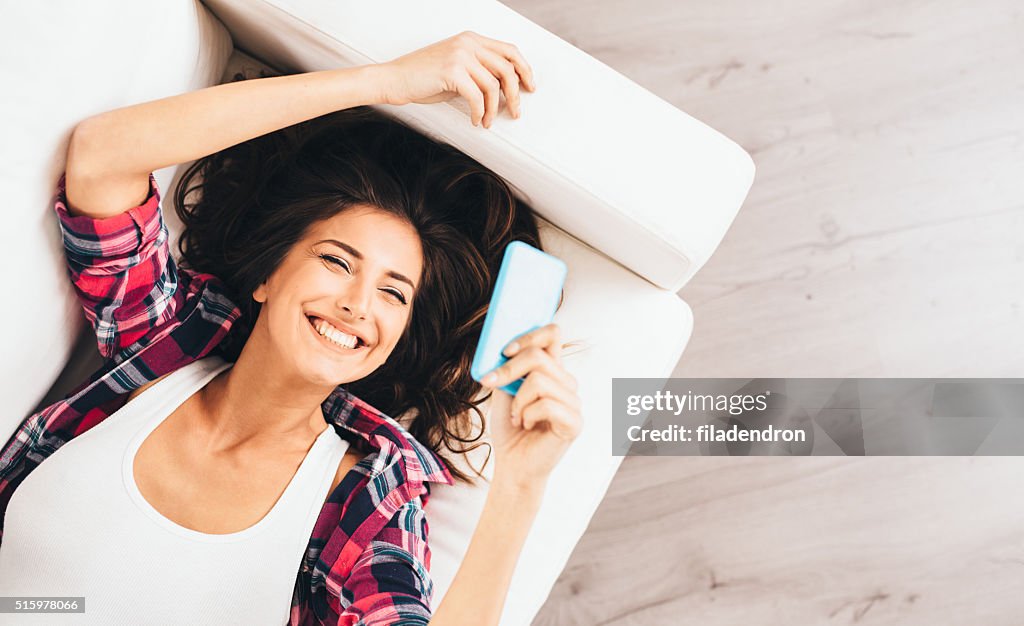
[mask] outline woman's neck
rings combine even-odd
[[[245,447],[276,447],[282,445],[289,447],[292,441],[301,446],[320,434],[326,426],[326,420],[320,405],[334,389],[312,385],[296,376],[295,372],[281,371],[282,360],[261,353],[257,344],[250,339],[234,364],[205,386],[200,395],[200,413],[203,417],[205,438],[211,450],[227,451]]]

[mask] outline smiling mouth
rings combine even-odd
[[[356,352],[367,346],[360,338],[354,336],[349,336],[355,338],[354,345],[335,329],[325,326],[326,322],[323,320],[314,316],[306,316],[312,332],[318,336],[320,340],[337,350],[348,352]],[[324,329],[322,333],[320,329]]]

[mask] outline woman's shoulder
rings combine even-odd
[[[333,479],[328,493],[328,497],[332,494],[342,481],[356,465],[365,459],[367,454],[351,446],[349,446],[339,463],[336,473]]]

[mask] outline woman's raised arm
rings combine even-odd
[[[76,126],[69,144],[66,169],[66,188],[70,214],[99,218],[115,215],[141,203],[147,197],[149,173],[157,169],[197,159],[261,135],[340,109],[379,102],[380,95],[375,66],[359,67],[243,81],[221,85],[110,111],[88,118]]]
[[[431,626],[458,626],[464,624],[487,626],[498,624],[516,563],[539,508],[549,475],[583,427],[577,381],[562,364],[560,330],[556,324],[550,324],[519,337],[502,352],[510,359],[480,382],[493,390],[490,408],[490,429],[495,455],[494,475],[481,516],[462,563],[447,593],[430,620]],[[519,378],[525,378],[514,398],[499,388]]]
[[[87,118],[74,129],[68,150],[66,173],[69,213],[97,218],[113,216],[141,203],[147,196],[150,171],[200,158],[241,142],[331,112],[361,105],[439,102],[460,95],[469,100],[475,124],[482,119],[486,127],[498,112],[499,93],[503,91],[511,109],[518,114],[519,77],[532,88],[530,68],[514,46],[467,31],[386,63],[235,82],[118,109]]]

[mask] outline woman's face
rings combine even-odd
[[[253,333],[264,332],[271,348],[271,358],[280,358],[310,383],[334,386],[365,378],[384,363],[404,333],[411,317],[413,300],[422,274],[423,258],[419,236],[411,224],[371,206],[358,205],[311,226],[303,239],[294,245],[276,271],[252,295],[263,304]]]

